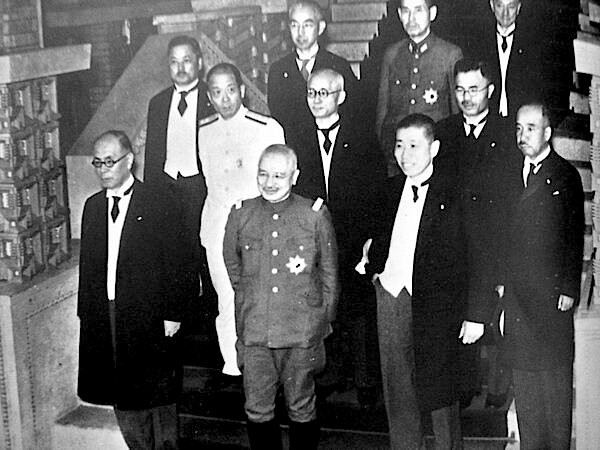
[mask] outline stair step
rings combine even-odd
[[[357,78],[360,79],[361,75],[361,62],[351,62],[350,65],[352,70]]]
[[[374,21],[369,21],[357,22],[351,21],[353,22],[336,22],[330,23],[327,27],[327,35],[330,41],[331,42],[338,41],[367,41],[378,35],[378,22]]]
[[[387,2],[371,2],[367,3],[343,3],[333,4],[331,7],[331,22],[360,21],[370,20],[377,21],[387,14]]]
[[[327,50],[328,50],[352,62],[356,62],[361,61],[368,55],[369,47],[369,41],[359,41],[357,42],[335,42],[327,44]]]

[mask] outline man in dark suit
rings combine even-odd
[[[381,211],[379,219],[380,227],[370,247],[366,272],[374,281],[377,298],[377,313],[382,379],[392,449],[424,449],[424,440],[420,414],[430,414],[437,448],[462,449],[459,414],[455,385],[455,363],[458,346],[458,337],[466,291],[465,247],[460,196],[456,171],[448,165],[434,166],[433,160],[438,153],[440,143],[435,138],[434,121],[423,114],[413,114],[402,119],[397,126],[395,155],[403,173],[389,180],[387,204]]]
[[[489,108],[489,100],[495,91],[495,85],[487,63],[472,59],[462,59],[455,64],[454,71],[456,100],[461,112],[444,119],[437,124],[437,136],[441,143],[441,150],[437,160],[438,164],[451,163],[458,168],[464,205],[466,239],[468,243],[468,262],[470,278],[468,297],[468,308],[461,334],[463,344],[474,344],[484,334],[484,326],[492,324],[493,314],[498,302],[498,297],[495,289],[502,251],[505,245],[504,224],[509,216],[512,206],[510,193],[520,188],[520,179],[514,175],[516,167],[520,167],[521,155],[515,147],[507,121]],[[473,394],[480,389],[479,372],[479,346],[461,347],[462,372],[461,387],[464,395],[463,402],[468,405]],[[488,394],[489,404],[499,406],[504,403],[510,380],[499,369],[489,371],[488,384]],[[495,368],[495,346],[489,348],[491,368]],[[494,340],[490,337],[486,343],[493,344]],[[489,336],[494,336],[490,329]]]
[[[374,388],[377,378],[377,365],[374,303],[372,286],[354,271],[354,267],[361,257],[363,245],[374,226],[372,211],[376,210],[381,198],[378,187],[385,176],[382,158],[373,138],[370,138],[364,126],[339,108],[349,96],[345,90],[344,77],[331,69],[318,69],[313,72],[308,80],[307,103],[313,119],[308,127],[294,129],[288,136],[287,143],[297,151],[300,173],[295,192],[310,199],[323,198],[331,213],[339,245],[339,266],[342,291],[334,333],[328,342],[328,370],[320,382],[324,384],[343,383],[338,388],[345,388],[345,374],[350,373],[358,389],[359,401],[367,407],[375,398]]]
[[[188,244],[194,253],[194,260],[198,273],[202,273],[206,281],[207,277],[205,257],[199,241],[200,216],[206,195],[206,186],[198,153],[197,129],[199,120],[215,113],[207,97],[207,85],[201,80],[202,56],[198,42],[193,38],[186,36],[176,36],[168,44],[168,64],[173,85],[161,92],[151,99],[148,110],[144,171],[144,181],[157,187],[157,192],[169,192],[175,198],[184,214],[185,233]],[[189,294],[191,298],[199,294],[198,283],[195,290]]]
[[[77,312],[80,319],[80,338],[78,395],[83,401],[114,406],[118,423],[127,444],[132,448],[177,448],[177,418],[176,403],[178,391],[173,354],[176,336],[185,308],[187,286],[195,281],[185,269],[186,247],[180,244],[178,229],[167,225],[167,221],[179,222],[176,212],[169,207],[169,202],[162,203],[149,187],[134,179],[131,172],[134,159],[129,139],[122,131],[108,131],[95,140],[93,165],[103,189],[89,198],[85,203],[82,222],[78,308]]]
[[[282,125],[287,136],[289,130],[312,123],[313,119],[306,103],[306,80],[313,71],[322,68],[331,68],[343,76],[346,89],[352,102],[343,107],[351,113],[359,103],[358,96],[358,82],[347,60],[332,53],[319,46],[318,38],[325,31],[326,25],[321,8],[317,3],[311,0],[302,0],[292,4],[289,9],[289,24],[291,37],[295,47],[294,51],[271,65],[268,76],[268,103],[271,115]]]
[[[492,65],[492,76],[497,85],[496,94],[492,97],[490,105],[491,110],[498,113],[502,116],[514,118],[520,103],[531,96],[531,91],[536,91],[536,95],[542,90],[540,84],[543,80],[540,69],[542,62],[539,36],[534,34],[540,30],[529,30],[525,25],[520,25],[517,19],[521,10],[521,0],[490,0],[490,6],[495,18],[495,26],[484,28],[484,36],[479,36],[470,47],[474,59],[485,60],[489,58]]]
[[[550,144],[552,132],[547,108],[538,102],[522,105],[517,113],[516,130],[517,144],[523,155],[521,170],[522,189],[515,199],[516,205],[507,242],[509,249],[503,283],[505,287],[499,326],[504,337],[502,345],[504,361],[512,368],[514,390],[521,449],[569,449],[571,440],[572,402],[573,389],[572,366],[574,354],[573,306],[578,302],[580,292],[584,223],[582,183],[578,171],[553,150]]]

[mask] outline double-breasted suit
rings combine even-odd
[[[164,336],[164,320],[180,322],[184,314],[187,298],[184,293],[194,278],[183,269],[189,254],[167,224],[171,220],[179,220],[168,206],[168,202],[158,205],[155,194],[146,185],[135,181],[121,236],[115,283],[116,354],[113,358],[107,287],[108,231],[108,200],[104,191],[98,192],[87,200],[84,207],[81,236],[79,288],[77,313],[81,322],[78,394],[82,400],[98,404],[115,405],[119,410],[146,409],[175,402],[178,389],[175,383],[174,373],[175,367],[171,351],[172,339]]]
[[[466,296],[467,281],[464,261],[466,248],[464,236],[460,194],[452,171],[444,172],[435,167],[431,178],[420,221],[415,251],[412,281],[412,319],[417,397],[421,411],[428,412],[451,405],[456,401],[455,382],[455,363],[458,346],[458,338]],[[387,261],[394,224],[406,178],[404,173],[390,179],[387,191],[386,204],[378,216],[380,224],[379,232],[374,237],[369,253],[369,262],[365,268],[369,277],[383,272]],[[385,337],[380,329],[380,346],[384,360]],[[385,319],[393,321],[394,317]]]
[[[268,104],[272,117],[276,119],[284,129],[287,142],[289,131],[305,127],[315,121],[309,109],[306,98],[307,84],[301,74],[296,61],[297,55],[294,51],[272,64],[269,70],[268,79]],[[359,95],[358,82],[347,60],[319,47],[311,73],[324,68],[335,70],[343,76],[345,84],[344,88],[347,93],[348,103],[339,109],[351,115],[360,102],[357,96]]]

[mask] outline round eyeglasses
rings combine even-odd
[[[119,158],[115,160],[114,160],[110,157],[108,157],[103,160],[102,160],[98,158],[94,158],[91,162],[91,163],[96,169],[100,169],[104,164],[107,168],[111,168],[117,163],[123,159],[130,153],[128,152],[124,154]]]
[[[308,89],[307,90],[307,97],[313,99],[317,97],[321,99],[327,98],[330,95],[342,91],[340,90],[329,91],[325,88],[317,90],[310,88]]]

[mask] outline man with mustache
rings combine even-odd
[[[584,197],[580,175],[574,167],[554,151],[550,143],[552,132],[547,107],[540,103],[526,103],[518,110],[516,122],[516,140],[523,156],[517,171],[522,183],[515,199],[515,207],[506,244],[509,249],[505,262],[502,283],[505,287],[500,307],[499,329],[503,335],[502,348],[503,361],[512,369],[512,373],[521,449],[525,450],[546,448],[567,449],[571,447],[574,341],[573,311],[580,294],[584,223]]]
[[[481,338],[487,325],[489,338],[485,343],[494,344],[491,325],[498,298],[495,288],[504,244],[503,225],[510,215],[512,199],[509,193],[520,188],[520,181],[515,175],[520,164],[520,153],[515,149],[508,122],[488,107],[496,87],[487,62],[470,59],[461,59],[454,66],[456,100],[461,112],[439,122],[437,129],[441,145],[438,164],[454,164],[459,169],[464,207],[466,236],[468,245],[468,262],[470,278],[466,319],[461,330],[462,344],[473,344]],[[480,390],[479,375],[479,346],[471,348],[461,347],[462,374],[461,387],[463,405],[467,406],[474,394]],[[500,406],[504,403],[510,379],[491,369],[488,381],[488,404]],[[490,347],[492,368],[495,368],[495,347]]]
[[[187,243],[193,254],[194,271],[198,274],[195,281],[191,286],[196,286],[187,296],[191,299],[200,296],[200,275],[207,280],[206,258],[199,239],[200,225],[200,215],[206,196],[206,187],[203,170],[198,155],[198,144],[196,138],[199,120],[215,113],[206,95],[207,89],[206,85],[202,80],[203,59],[200,47],[196,39],[182,35],[171,39],[168,45],[168,64],[170,77],[173,84],[152,98],[148,107],[144,170],[144,181],[157,188],[156,192],[168,193],[178,204],[183,214],[183,231]]]
[[[460,48],[441,39],[431,32],[431,25],[437,14],[437,7],[432,0],[401,0],[398,14],[408,37],[392,45],[386,50],[382,64],[376,115],[376,129],[388,168],[388,176],[397,175],[400,171],[393,154],[397,122],[408,114],[419,113],[425,114],[437,121],[458,111],[452,92],[454,85],[453,69],[455,62],[463,56]]]

